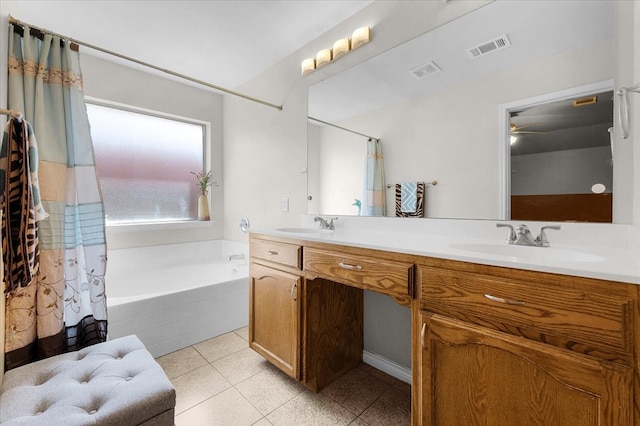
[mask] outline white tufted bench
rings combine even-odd
[[[91,346],[78,351],[59,355],[10,370],[5,374],[0,391],[0,424],[4,426],[23,425],[144,425],[174,425],[175,390],[162,369],[136,336],[132,335]]]

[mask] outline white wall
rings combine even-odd
[[[308,180],[317,183],[314,187],[308,186],[309,193],[318,205],[313,211],[309,204],[309,211],[335,215],[358,215],[358,208],[353,205],[356,199],[363,201],[364,172],[366,168],[367,138],[335,128],[326,126],[320,127],[310,124],[309,128],[308,149],[309,165],[314,164],[315,168],[309,167]],[[322,175],[322,179],[317,178]]]
[[[605,185],[607,192],[612,192],[612,168],[610,164],[611,150],[609,146],[539,153],[515,156],[511,157],[511,195],[574,194],[589,194],[593,184],[600,183]]]
[[[614,96],[614,114],[616,121],[613,132],[614,146],[614,151],[616,158],[633,158],[633,171],[622,176],[614,166],[614,186],[617,190],[622,187],[625,195],[621,197],[614,196],[613,201],[614,219],[616,216],[616,212],[621,210],[620,204],[629,204],[634,207],[624,218],[623,223],[631,223],[640,227],[640,171],[640,147],[634,146],[638,144],[637,136],[640,125],[640,94],[632,94],[631,132],[628,140],[622,140],[620,125],[617,119],[620,103],[620,96]],[[638,42],[640,35],[640,0],[616,2],[616,36],[615,55],[616,59],[615,78],[616,91],[621,87],[629,87],[635,84],[640,84],[640,55]]]
[[[632,111],[635,111],[632,117],[632,126],[633,132],[630,136],[629,144],[635,144],[636,146],[633,151],[634,164],[636,171],[632,182],[634,211],[633,222],[636,226],[640,227],[640,147],[637,146],[640,132],[640,94],[635,94],[633,97]],[[640,84],[640,0],[635,0],[630,6],[634,9],[628,13],[629,19],[633,22],[627,36],[630,40],[632,44],[631,49],[629,54],[632,55],[629,60],[633,66],[633,71],[632,84]]]

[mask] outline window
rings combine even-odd
[[[199,172],[207,169],[205,159],[208,123],[126,107],[88,101],[87,107],[95,153],[97,168],[103,193],[107,225],[170,222],[197,220],[197,192],[196,177],[190,172]]]

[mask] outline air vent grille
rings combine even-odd
[[[596,97],[598,96],[593,96],[589,97],[580,99],[577,99],[573,101],[573,106],[576,107],[584,106],[593,104],[597,103],[598,98]]]
[[[410,70],[410,72],[414,77],[418,79],[422,79],[426,77],[437,73],[441,71],[440,67],[432,61],[428,63],[421,65]]]
[[[507,34],[505,34],[498,37],[471,48],[467,49],[467,54],[473,59],[477,58],[484,55],[491,53],[504,48],[511,46],[511,43]]]

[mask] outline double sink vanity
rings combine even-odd
[[[495,221],[429,220],[340,217],[335,230],[319,229],[312,217],[303,217],[303,227],[251,232],[250,241],[250,346],[283,371],[316,392],[362,362],[363,340],[363,290],[386,294],[411,311],[412,425],[497,425],[514,424],[575,425],[639,425],[638,348],[640,263],[632,255],[639,252],[637,229],[625,225],[567,224],[549,234],[550,247],[534,247],[506,244],[507,229],[497,229]]]

